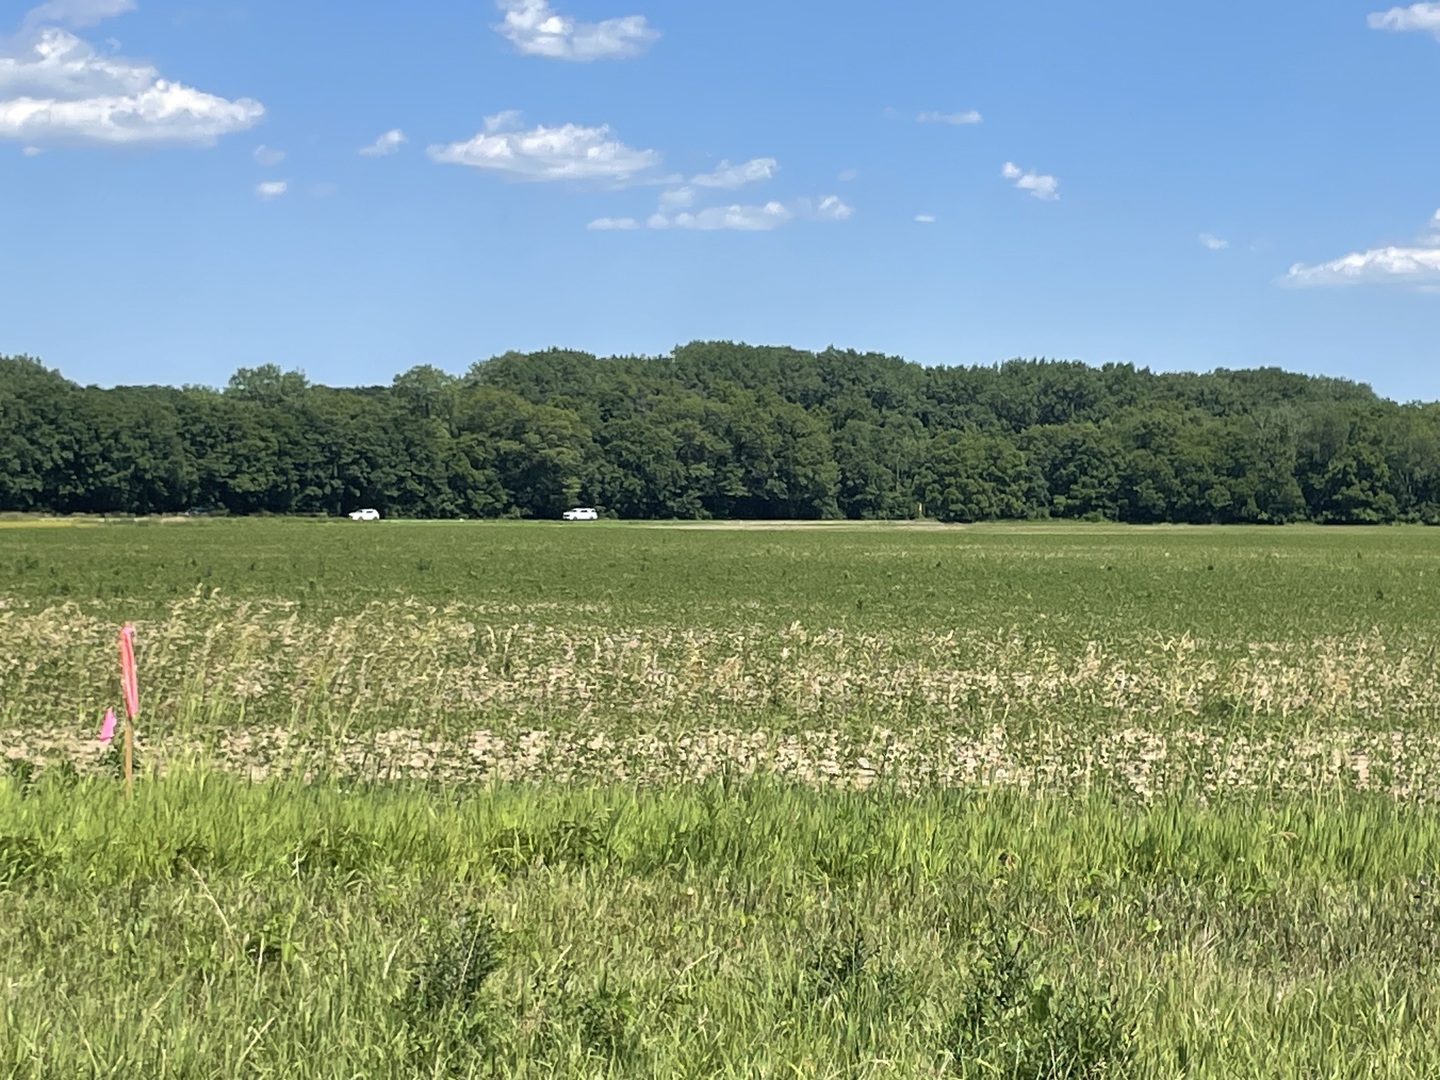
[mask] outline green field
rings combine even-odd
[[[581,1076],[1426,1077],[1440,1074],[1440,812],[1439,533],[1418,529],[825,526],[815,528],[212,520],[46,526],[0,521],[0,755],[12,760],[0,790],[0,1076],[292,1077]],[[141,783],[127,805],[93,736],[105,706],[118,703],[114,636],[121,620],[138,626]]]
[[[1420,797],[1440,782],[1436,613],[1440,608],[1440,534],[1425,530],[824,527],[756,529],[256,521],[0,529],[0,729],[12,752],[40,758],[64,751],[84,764],[101,710],[115,699],[114,632],[121,620],[136,621],[146,703],[143,745],[152,763],[191,750],[244,770],[324,766],[347,774],[498,778],[694,780],[724,767],[842,781],[893,780],[903,785],[1007,779],[1037,787],[1112,782],[1137,790],[1342,784]]]

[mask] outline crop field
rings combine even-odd
[[[1422,530],[1013,528],[947,529],[876,527],[746,530],[597,526],[214,522],[0,531],[0,742],[10,756],[95,758],[91,732],[115,695],[114,630],[123,619],[136,622],[146,703],[142,750],[153,764],[192,752],[249,775],[316,769],[388,778],[692,781],[726,770],[837,784],[1011,783],[1031,788],[1121,787],[1141,795],[1336,785],[1421,800],[1440,790],[1440,534]]]
[[[905,1077],[1427,1077],[1440,1074],[1440,533],[1415,528],[757,527],[204,520],[0,525],[0,971],[0,1076],[293,1077],[643,1076]],[[95,734],[105,707],[119,703],[114,634],[122,621],[136,624],[142,699],[136,797],[125,802]]]

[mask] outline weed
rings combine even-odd
[[[471,1065],[493,1048],[494,1008],[482,998],[484,984],[503,964],[502,945],[491,916],[472,908],[427,935],[423,953],[400,1006],[410,1032],[412,1057],[437,1063],[452,1071]]]
[[[501,940],[491,916],[477,909],[469,909],[431,935],[427,941],[426,952],[417,968],[410,987],[410,1004],[415,1015],[432,1017],[467,1010],[473,1005],[486,979],[500,968],[503,958]]]
[[[849,991],[861,976],[872,955],[863,931],[857,928],[841,935],[833,935],[821,942],[808,966],[815,996],[821,999],[837,997]]]
[[[1060,988],[1035,969],[1023,934],[1000,929],[993,923],[981,934],[970,984],[947,1030],[947,1055],[956,1074],[967,1077],[1004,1077],[1010,1080],[1099,1080],[1132,1075],[1135,1028],[1107,998],[1094,996],[1072,987]]]
[[[618,1066],[625,1066],[633,1061],[638,1050],[635,1031],[636,1021],[636,1005],[628,991],[617,989],[603,983],[601,987],[580,1002],[577,1013],[582,1043],[589,1052]]]

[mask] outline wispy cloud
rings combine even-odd
[[[1395,7],[1383,12],[1372,13],[1368,17],[1368,24],[1371,29],[1402,32],[1407,31],[1430,32],[1440,38],[1440,3],[1416,3],[1406,7]]]
[[[851,168],[847,168],[837,175],[838,182],[851,182],[858,178],[859,174],[858,170]]]
[[[967,111],[948,113],[937,111],[922,112],[916,116],[916,121],[920,123],[940,123],[954,125],[975,125],[983,123],[983,116],[979,111],[971,109]]]
[[[496,30],[508,39],[521,54],[571,61],[590,61],[600,59],[623,59],[639,55],[648,49],[661,35],[648,24],[645,16],[633,15],[589,23],[556,13],[546,0],[497,0],[497,5],[504,13],[504,21],[496,26]]]
[[[281,180],[263,182],[256,185],[254,191],[255,195],[262,200],[267,201],[281,197],[287,193],[289,186],[288,181]]]
[[[1056,177],[1032,171],[1023,170],[1012,162],[1006,162],[1002,169],[1002,175],[1013,182],[1018,189],[1029,192],[1035,198],[1046,201],[1054,201],[1060,197],[1058,192],[1059,182]]]
[[[262,144],[254,149],[253,156],[260,165],[267,167],[272,167],[284,161],[287,156],[285,152]]]
[[[747,185],[767,181],[773,177],[779,168],[776,158],[755,158],[741,164],[733,164],[723,159],[713,171],[693,176],[679,186],[662,193],[659,200],[659,211],[662,215],[693,206],[698,197],[697,188],[706,189],[734,190]],[[670,181],[680,181],[682,177],[671,177]]]
[[[429,147],[427,153],[436,162],[463,165],[495,172],[520,181],[604,180],[614,184],[625,184],[658,165],[662,157],[657,151],[631,148],[613,137],[609,126],[590,127],[574,124],[555,127],[538,126],[528,131],[484,131],[467,140]],[[510,124],[518,121],[518,114],[508,114]]]
[[[854,209],[836,195],[826,195],[816,200],[800,199],[791,201],[737,202],[715,206],[696,206],[716,192],[730,191],[771,180],[780,169],[774,157],[761,157],[736,164],[723,158],[713,170],[686,178],[682,175],[673,175],[650,181],[672,185],[658,196],[656,209],[643,223],[632,217],[602,217],[590,223],[589,228],[599,230],[646,228],[654,230],[731,231],[761,232],[775,229],[793,220],[844,221],[853,215]],[[658,163],[658,156],[649,151],[631,151],[630,153],[650,155],[645,161],[646,167]]]
[[[653,229],[684,229],[706,231],[728,230],[747,231],[768,231],[783,225],[794,217],[794,213],[781,202],[772,201],[762,205],[737,205],[710,207],[693,213],[685,212],[669,216],[658,212],[648,220],[647,225]]]
[[[934,215],[928,214],[917,214],[914,219],[917,223],[928,224],[935,223],[937,219]]]
[[[483,122],[484,130],[490,133],[513,130],[521,126],[524,114],[519,110],[510,109],[498,112],[484,117]]]
[[[30,27],[47,24],[64,23],[76,26],[90,26],[109,18],[135,10],[136,6],[135,0],[48,0],[29,11],[23,21],[25,26]]]
[[[391,155],[398,152],[408,140],[403,131],[399,129],[392,129],[382,134],[372,143],[360,149],[359,153],[363,156],[379,157]]]
[[[1227,249],[1230,247],[1229,241],[1217,237],[1209,233],[1201,233],[1198,238],[1200,244],[1211,251],[1217,251]]]
[[[229,100],[162,78],[156,67],[99,51],[68,31],[50,25],[36,32],[27,32],[0,49],[0,136],[39,146],[58,143],[123,144],[172,143],[208,146],[224,135],[253,127],[265,114],[264,106],[249,98]],[[62,4],[72,19],[99,12],[101,5]]]
[[[792,221],[804,219],[835,222],[847,220],[855,211],[835,195],[823,196],[817,200],[799,199],[790,204],[777,200],[759,204],[731,204],[690,210],[691,201],[679,198],[680,192],[667,192],[661,196],[659,208],[644,221],[644,228],[655,230],[726,231],[759,232],[776,229]],[[590,229],[624,229],[639,228],[641,223],[631,218],[602,218],[590,224]],[[694,189],[681,189],[693,193]]]
[[[700,187],[731,189],[771,179],[779,167],[775,158],[755,158],[742,164],[733,164],[723,159],[716,168],[709,173],[694,176],[689,182]]]

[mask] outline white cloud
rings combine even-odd
[[[735,204],[694,208],[706,188],[732,188],[770,178],[777,168],[774,159],[765,158],[734,166],[722,161],[714,172],[692,178],[690,182],[660,193],[656,210],[644,222],[644,227],[653,230],[678,229],[700,231],[770,231],[798,218],[819,221],[844,221],[853,216],[855,210],[836,195],[827,195],[815,200],[801,198],[789,203],[774,200],[761,204]],[[605,217],[589,223],[591,229],[631,229],[641,227],[637,219]]]
[[[1302,286],[1321,286],[1375,283],[1410,284],[1432,284],[1440,281],[1440,247],[1403,247],[1391,246],[1347,255],[1328,262],[1313,265],[1295,264],[1281,281],[1287,284]]]
[[[693,213],[686,212],[669,217],[660,213],[653,215],[646,223],[653,229],[673,228],[706,231],[730,230],[745,231],[766,231],[779,227],[793,218],[794,213],[781,202],[772,201],[763,205],[736,205],[712,207]]]
[[[919,214],[915,216],[914,220],[918,223],[926,224],[935,223],[937,219],[934,215],[926,214]]]
[[[851,168],[842,171],[837,177],[838,182],[851,182],[858,178],[859,174],[858,170]]]
[[[779,168],[775,158],[757,158],[741,164],[733,164],[723,159],[716,168],[710,172],[694,176],[687,182],[660,195],[657,214],[651,219],[652,227],[663,228],[671,226],[669,216],[678,210],[688,209],[696,203],[697,188],[729,190],[771,179]]]
[[[358,150],[361,155],[375,157],[394,155],[409,140],[401,129],[392,129],[382,134],[371,144]]]
[[[967,111],[952,113],[945,113],[937,111],[929,111],[920,113],[915,119],[920,123],[943,123],[953,125],[974,125],[983,123],[983,117],[980,112],[972,109]]]
[[[38,98],[42,96],[68,100],[95,97],[139,94],[158,82],[158,71],[150,66],[100,54],[89,44],[67,31],[51,27],[23,39],[16,52],[0,52],[0,94]]]
[[[778,164],[775,158],[756,158],[742,164],[734,165],[723,159],[714,171],[696,176],[689,182],[698,186],[711,188],[734,189],[751,183],[762,182],[773,177],[778,168]]]
[[[162,79],[155,67],[112,55],[103,55],[70,32],[52,27],[26,37],[18,53],[0,54],[0,136],[37,145],[67,142],[113,144],[180,143],[211,145],[222,135],[248,129],[263,117],[265,110],[259,102],[246,98],[229,100]]]
[[[1217,237],[1208,233],[1201,233],[1198,238],[1200,244],[1211,251],[1217,251],[1226,249],[1230,247],[1229,241]]]
[[[659,164],[660,156],[656,151],[634,149],[611,137],[609,126],[589,127],[567,124],[559,127],[539,126],[531,130],[478,134],[466,141],[430,146],[427,152],[437,162],[463,165],[494,171],[523,181],[600,180],[623,184]]]
[[[253,155],[256,161],[262,166],[271,167],[279,164],[287,157],[285,152],[262,144],[254,150]]]
[[[30,27],[44,24],[65,23],[77,26],[89,26],[109,18],[134,10],[136,6],[135,0],[48,0],[27,13],[23,23]]]
[[[823,221],[843,221],[853,216],[854,210],[835,195],[822,197],[815,205],[808,199],[797,200],[792,206],[774,200],[763,204],[736,204],[704,208],[693,212],[674,213],[662,200],[660,209],[646,220],[645,227],[656,230],[679,229],[702,231],[726,230],[755,232],[772,230],[800,217]]]
[[[34,146],[26,146],[21,151],[24,156],[29,157],[38,156],[44,152],[42,148]]]
[[[1058,192],[1059,182],[1054,176],[1023,170],[1013,163],[1007,161],[1002,169],[1002,176],[1014,182],[1018,189],[1028,192],[1037,199],[1048,201],[1056,200],[1060,197]]]
[[[1440,3],[1416,3],[1406,7],[1394,7],[1384,12],[1371,13],[1368,17],[1368,26],[1372,29],[1402,32],[1407,31],[1416,31],[1429,32],[1440,38]]]
[[[1301,286],[1322,286],[1364,284],[1395,284],[1428,287],[1440,283],[1440,210],[1436,210],[1416,241],[1408,245],[1395,245],[1354,252],[1330,261],[1312,265],[1295,263],[1281,280],[1282,284]]]
[[[504,22],[496,26],[496,30],[512,42],[522,54],[574,61],[629,58],[644,53],[659,37],[660,33],[649,26],[644,16],[633,15],[589,23],[556,13],[546,0],[497,0],[497,6],[505,13]]]
[[[288,190],[288,181],[268,181],[257,184],[254,191],[258,198],[267,201],[283,196]]]

